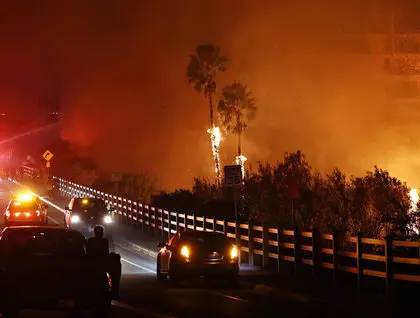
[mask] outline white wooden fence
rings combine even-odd
[[[330,270],[335,282],[338,271],[356,274],[359,289],[361,288],[363,276],[371,276],[385,279],[387,291],[394,280],[402,280],[416,282],[420,282],[419,259],[420,242],[406,241],[398,241],[387,238],[383,240],[367,238],[360,236],[344,238],[344,242],[339,246],[336,235],[332,234],[322,234],[315,230],[308,232],[299,232],[291,230],[248,224],[237,224],[233,222],[211,218],[200,215],[191,215],[163,210],[152,206],[103,192],[62,179],[54,177],[59,181],[61,195],[68,197],[95,197],[100,198],[116,208],[116,213],[120,222],[126,224],[136,226],[143,231],[161,235],[167,238],[178,230],[187,230],[214,231],[223,233],[229,237],[240,242],[240,249],[243,255],[242,260],[247,259],[249,264],[254,265],[256,261],[264,267],[275,266],[280,273],[283,263],[288,262],[292,264],[296,276],[301,271],[310,269],[315,276],[321,269]],[[398,264],[416,265],[414,273],[410,274],[397,272]],[[408,249],[415,249],[415,256],[406,258]],[[403,248],[403,255],[396,255],[401,253]]]

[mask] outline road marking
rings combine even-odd
[[[218,295],[232,300],[233,300],[241,302],[248,302],[248,300],[233,296],[220,293],[215,292],[215,293],[212,294]]]
[[[146,271],[153,274],[156,274],[156,272],[150,269],[137,264],[130,261],[124,258],[121,258],[121,260],[131,265]]]
[[[116,307],[122,308],[142,315],[146,315],[151,317],[162,318],[177,318],[174,316],[168,315],[151,312],[146,310],[134,307],[128,304],[117,301],[112,301],[112,305]]]
[[[49,216],[48,215],[48,219],[52,221],[54,223],[58,225],[60,225],[60,222],[57,221],[53,218]]]

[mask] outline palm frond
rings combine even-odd
[[[208,94],[214,93],[216,90],[216,85],[215,78],[218,72],[226,72],[226,64],[228,60],[226,57],[221,55],[220,48],[211,44],[197,45],[195,54],[190,56],[190,60],[187,69],[187,75],[189,83],[193,85],[196,90],[201,93]]]
[[[222,119],[222,123],[226,130],[235,134],[241,133],[248,127],[247,122],[255,118],[257,109],[256,105],[256,101],[248,90],[248,86],[239,82],[234,82],[234,83],[227,85],[223,88],[218,107],[218,111]]]

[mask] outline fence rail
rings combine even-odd
[[[293,264],[293,268],[296,275],[306,266],[310,266],[314,276],[321,269],[326,269],[332,271],[334,282],[338,272],[346,272],[356,274],[358,286],[361,289],[362,277],[367,276],[385,279],[387,290],[394,279],[413,282],[420,282],[420,242],[394,240],[388,237],[382,240],[363,237],[359,235],[355,237],[346,237],[340,245],[335,234],[323,234],[315,230],[308,232],[301,232],[250,224],[238,224],[224,220],[219,220],[202,216],[167,211],[134,201],[103,192],[62,179],[54,177],[59,181],[60,195],[68,197],[78,197],[83,196],[100,198],[115,207],[120,222],[139,226],[142,230],[155,232],[164,237],[169,237],[178,230],[183,230],[187,229],[205,231],[214,231],[222,233],[233,239],[237,239],[240,249],[246,257],[249,264],[253,265],[258,256],[264,268],[274,261],[280,273],[282,263],[289,262]],[[406,268],[401,272],[397,271],[402,263],[405,266],[417,266],[408,270],[412,274],[407,274]]]

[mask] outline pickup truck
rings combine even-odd
[[[0,234],[0,311],[5,318],[12,318],[17,317],[19,311],[24,309],[45,310],[65,310],[76,316],[85,311],[90,311],[94,317],[106,318],[110,316],[111,306],[111,301],[118,291],[113,290],[113,286],[118,286],[121,273],[121,264],[117,253],[100,261],[89,259],[86,254],[86,239],[80,232],[59,227],[49,226],[20,226],[18,227],[7,227]],[[111,282],[116,279],[115,285]]]

